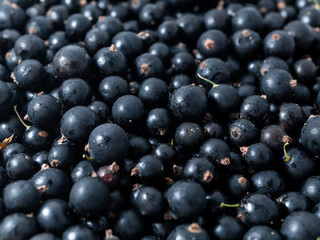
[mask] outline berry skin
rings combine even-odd
[[[223,57],[225,54],[227,50],[228,45],[227,44],[227,37],[222,31],[214,29],[216,30],[209,30],[201,34],[199,38],[198,37],[197,47],[199,51],[205,58],[214,57]]]
[[[205,186],[205,185],[209,185],[213,183],[215,179],[216,174],[215,170],[215,166],[205,158],[191,158],[186,164],[183,170],[183,174],[186,179],[191,179]]]
[[[204,157],[208,158],[211,162],[220,164],[221,165],[229,165],[230,163],[230,158],[229,160],[230,154],[230,149],[226,142],[220,139],[216,138],[212,138],[205,141],[200,148],[199,152],[200,156],[200,157]]]
[[[135,200],[135,207],[140,215],[151,220],[160,218],[163,216],[165,203],[164,198],[161,192],[157,189],[153,187],[145,186],[147,187],[142,187],[139,191],[137,196]]]
[[[40,38],[34,35],[21,35],[23,36],[19,37],[15,43],[14,47],[14,51],[18,59],[22,60],[33,59],[43,62],[46,56],[46,47],[44,41]]]
[[[242,239],[242,237],[246,229],[244,224],[240,221],[234,217],[230,216],[223,216],[216,219],[213,224],[211,232],[214,239],[221,239],[219,240],[226,239]]]
[[[38,214],[37,214],[36,218],[42,229],[48,232],[56,234],[60,234],[68,227],[72,224],[71,210],[66,202],[60,199],[49,199],[44,202],[39,210]]]
[[[319,134],[316,134],[320,131],[319,127],[320,117],[318,116],[314,116],[316,117],[309,118],[307,122],[304,125],[301,130],[301,140],[302,144],[306,150],[315,155],[318,156],[320,155],[320,139]]]
[[[206,196],[204,191],[202,187],[198,183],[186,181],[182,180],[177,182],[170,186],[166,194],[166,198],[168,203],[169,209],[174,219],[181,220],[194,220],[198,218],[205,210],[206,206]]]
[[[96,173],[97,177],[103,181],[110,189],[114,187],[117,183],[119,178],[119,172],[118,174],[119,168],[119,167],[114,161],[114,163],[108,166],[104,166],[100,167]]]
[[[35,164],[31,157],[28,155],[24,153],[19,153],[14,155],[7,161],[6,166],[6,172],[9,178],[13,180],[25,180],[31,178],[35,171]]]
[[[232,143],[237,146],[246,146],[256,142],[256,141],[258,137],[258,129],[253,123],[246,119],[236,119],[229,127],[229,136]]]
[[[295,42],[293,37],[286,32],[281,30],[275,30],[277,31],[270,32],[264,39],[264,53],[266,56],[270,56],[279,57],[285,59],[286,59],[293,56],[295,49]]]
[[[172,230],[169,235],[167,239],[168,240],[182,239],[189,240],[193,239],[202,240],[208,240],[211,238],[210,237],[207,232],[196,223],[191,223],[193,224],[185,224],[179,225]]]
[[[125,240],[138,240],[144,235],[146,228],[147,225],[141,217],[133,210],[129,209],[130,210],[125,210],[121,212],[115,221],[114,229],[114,233],[122,239]]]
[[[55,73],[58,78],[62,80],[79,77],[84,79],[89,76],[90,61],[90,57],[86,51],[82,48],[78,46],[74,45],[67,45],[59,50],[54,57],[53,61],[52,61],[54,68]]]
[[[141,83],[138,95],[140,99],[144,102],[145,106],[150,107],[148,108],[164,107],[166,106],[169,93],[167,84],[162,80],[158,78],[149,78],[147,79]]]
[[[73,225],[65,230],[62,235],[62,240],[70,240],[74,239],[85,240],[96,240],[96,236],[95,235],[88,227],[81,225]]]
[[[100,75],[100,77],[106,77],[114,75],[121,76],[125,76],[127,69],[127,60],[123,53],[115,48],[115,45],[111,45],[111,47],[107,48],[100,48],[96,53],[93,58],[93,62],[94,62],[96,68]]]
[[[320,176],[311,176],[306,180],[302,186],[300,191],[302,195],[304,195],[311,203],[316,204],[320,202]]]
[[[77,215],[82,216],[96,216],[100,214],[106,210],[109,196],[109,190],[107,186],[103,182],[103,181],[97,178],[85,177],[77,182],[73,185],[70,192],[69,203],[70,206]]]
[[[28,108],[27,112],[29,121],[35,125],[42,128],[47,128],[53,125],[55,125],[60,121],[61,115],[61,103],[56,99],[50,95],[48,95],[44,94],[36,97],[28,104]]]
[[[6,207],[9,212],[14,212],[29,213],[37,211],[40,205],[40,198],[41,200],[40,194],[36,188],[31,182],[23,180],[13,182],[7,185],[4,190],[3,193],[3,197],[4,203]]]
[[[249,59],[254,59],[257,53],[259,53],[260,48],[261,44],[261,39],[258,33],[249,29],[244,29],[234,33],[232,36],[232,44],[236,55],[242,59],[251,60]]]
[[[37,224],[34,218],[32,218],[28,217],[21,213],[16,213],[8,215],[0,221],[0,236],[5,240],[13,239],[20,240],[28,239],[30,238],[38,232],[37,225]]]
[[[111,76],[103,79],[102,80],[99,85],[98,92],[104,102],[110,107],[111,107],[114,102],[120,97],[124,95],[129,94],[129,86],[126,80],[121,77],[117,76]]]
[[[294,212],[287,216],[282,224],[280,232],[282,236],[283,236],[287,239],[293,240],[296,239],[315,239],[320,235],[320,231],[318,227],[320,223],[320,220],[316,216],[311,213],[303,211],[298,211],[300,212]]]
[[[45,77],[45,73],[43,65],[38,61],[33,59],[23,60],[13,71],[12,75],[15,83],[22,88],[32,91],[37,91],[41,90],[42,87],[43,89],[43,82]]]
[[[204,132],[201,126],[195,123],[189,122],[183,122],[182,124],[177,127],[175,134],[175,142],[181,147],[185,149],[189,149],[189,150],[198,148],[200,146],[204,139]]]
[[[176,90],[171,96],[169,103],[169,107],[172,113],[177,120],[182,121],[198,121],[202,118],[205,113],[207,109],[207,98],[204,92],[200,87],[196,86],[183,86]]]
[[[280,206],[282,214],[284,214],[285,217],[293,212],[302,211],[310,211],[310,205],[306,197],[299,193],[295,192],[288,192],[281,195],[281,196],[277,198],[277,202]]]
[[[89,152],[92,157],[93,161],[101,165],[111,164],[111,163],[115,162],[119,163],[123,161],[128,151],[129,147],[129,142],[125,132],[122,128],[115,124],[108,123],[100,125],[93,130],[90,134],[88,142],[89,146]]]
[[[63,116],[60,123],[60,131],[67,139],[69,141],[76,144],[82,144],[87,142],[89,134],[90,134],[94,127],[98,125],[98,117],[95,112],[88,107],[82,106],[76,106],[67,111]]]
[[[131,95],[126,95],[121,97],[115,101],[112,107],[112,116],[115,123],[122,127],[126,130],[132,131],[133,130],[137,130],[138,127],[141,127],[144,121],[145,115],[145,110],[144,105],[141,99],[135,96]]]
[[[262,225],[274,225],[278,223],[279,219],[279,211],[278,207],[275,202],[268,197],[264,195],[258,193],[254,193],[244,197],[241,201],[238,210],[238,215],[243,222],[249,226]]]
[[[92,92],[90,87],[87,82],[80,78],[72,78],[65,81],[60,85],[59,90],[59,97],[64,109],[69,109],[76,106],[81,105],[87,105],[91,102]]]
[[[269,227],[265,226],[254,226],[247,231],[243,237],[243,240],[250,240],[257,239],[271,240],[280,240],[282,239],[279,233],[273,229]]]

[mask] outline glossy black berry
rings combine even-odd
[[[237,146],[247,146],[255,142],[258,138],[258,136],[259,132],[257,127],[250,121],[246,119],[240,119],[242,118],[235,120],[229,127],[229,136],[232,143]]]
[[[57,198],[63,199],[67,199],[69,194],[70,188],[70,181],[67,174],[65,174],[62,170],[54,168],[49,168],[37,172],[32,178],[31,180],[32,182],[41,192],[42,199]]]
[[[138,95],[141,100],[143,101],[146,106],[150,108],[163,107],[167,104],[168,96],[169,94],[167,84],[162,80],[158,78],[153,78],[153,77],[147,79],[141,83]]]
[[[136,129],[142,125],[144,121],[145,115],[145,110],[144,105],[141,99],[135,96],[131,95],[126,95],[121,97],[115,101],[112,107],[112,116],[115,123],[122,127],[126,130],[132,130]]]
[[[71,239],[80,240],[95,240],[96,238],[95,234],[87,227],[82,225],[73,225],[65,230],[62,235],[62,240],[73,240]]]
[[[211,231],[212,237],[215,239],[223,240],[230,239],[242,239],[243,234],[244,234],[246,229],[244,224],[240,221],[234,217],[230,216],[223,216],[214,220],[213,227],[212,225]]]
[[[261,239],[268,240],[280,240],[282,239],[280,234],[275,230],[269,227],[265,226],[254,226],[247,231],[243,237],[243,240],[251,240],[256,239],[263,240]]]
[[[70,191],[69,204],[75,213],[80,216],[94,216],[98,215],[103,212],[107,209],[107,204],[109,196],[109,191],[108,187],[104,184],[102,180],[97,178],[87,177],[80,180],[73,185]]]
[[[195,123],[189,122],[184,122],[178,126],[175,133],[175,142],[181,147],[185,149],[195,149],[199,147],[203,141],[205,136],[204,137],[204,132],[201,126]]]
[[[320,139],[318,134],[316,134],[320,131],[319,129],[319,125],[320,117],[316,116],[312,118],[309,118],[307,122],[304,125],[301,130],[301,140],[302,144],[306,150],[313,154],[317,156],[320,154]]]
[[[6,170],[7,176],[13,180],[21,180],[28,179],[32,176],[35,171],[35,164],[31,157],[28,155],[24,153],[18,153],[9,158],[6,164]]]
[[[113,76],[111,75],[125,76],[125,75],[127,71],[127,60],[123,53],[117,49],[116,49],[114,43],[110,48],[103,47],[105,48],[100,48],[94,56],[93,61],[95,65],[97,70],[102,78],[104,77]]]
[[[245,157],[245,160],[248,165],[249,169],[252,171],[269,169],[271,164],[272,164],[273,154],[270,148],[264,144],[260,143],[257,143],[250,145],[247,149],[243,149],[243,153]]]
[[[216,174],[215,166],[209,161],[205,158],[191,158],[186,164],[183,170],[183,174],[185,178],[194,180],[195,181],[201,184],[206,185],[212,184],[215,180]]]
[[[89,75],[90,71],[89,72],[90,62],[90,57],[86,51],[86,50],[78,46],[74,45],[67,45],[59,50],[56,54],[53,60],[53,64],[55,73],[58,78],[64,80],[70,78],[77,78],[75,77],[85,78]]]
[[[264,39],[264,54],[267,56],[274,56],[286,59],[293,56],[295,49],[295,43],[294,39],[291,35],[286,32],[282,30],[275,30],[277,31],[270,32]]]
[[[255,9],[251,7],[244,7],[237,11],[235,16],[232,19],[232,28],[234,32],[239,30],[246,29],[250,29],[254,31],[259,32],[262,30],[263,24],[263,19],[260,13]]]
[[[114,162],[120,163],[126,155],[129,148],[129,144],[128,139],[126,134],[122,128],[115,124],[106,123],[98,126],[91,132],[89,138],[88,142],[89,146],[89,152],[93,159],[93,161],[101,165],[110,164]]]
[[[121,212],[115,221],[114,229],[114,233],[122,239],[127,240],[137,240],[144,236],[147,224],[144,222],[143,218],[138,215],[134,210],[128,209],[130,210],[125,210]]]
[[[207,109],[207,98],[205,93],[200,87],[196,86],[183,86],[176,90],[171,96],[169,103],[169,107],[172,113],[177,120],[182,121],[198,121],[202,118],[205,113]]]
[[[32,218],[28,217],[21,213],[16,213],[8,215],[0,221],[0,234],[3,239],[15,239],[19,240],[28,239],[30,238],[37,233],[38,229],[37,224],[34,218]]]
[[[227,41],[227,37],[222,31],[218,30],[209,30],[201,34],[197,42],[197,47],[199,51],[205,58],[214,57],[222,57],[226,54],[227,46],[228,48]]]
[[[71,211],[71,210],[66,202],[60,199],[49,199],[44,202],[39,210],[36,217],[37,221],[41,227],[44,231],[56,234],[60,234],[68,227],[72,224]]]
[[[20,37],[19,37],[15,43],[14,47],[14,51],[18,59],[22,60],[33,59],[43,62],[46,56],[46,47],[44,41],[40,38],[34,35],[24,35]]]
[[[185,224],[179,225],[172,230],[169,235],[167,239],[167,240],[171,240],[180,239],[178,238],[189,240],[194,239],[205,240],[209,240],[210,238],[209,234],[207,233],[205,229],[201,228],[197,223],[192,223],[194,224]]]
[[[201,157],[205,157],[209,159],[211,162],[216,163],[223,165],[229,165],[230,163],[230,158],[229,160],[230,153],[230,149],[226,142],[220,139],[216,138],[212,138],[205,141],[200,148],[199,152]]]
[[[180,220],[194,220],[198,218],[205,210],[206,206],[206,196],[202,186],[195,182],[183,181],[183,180],[177,182],[170,186],[166,194],[166,198],[168,203],[169,209],[174,218]],[[193,196],[197,196],[196,198]]]
[[[298,211],[300,212],[295,212],[290,214],[290,215],[285,218],[280,231],[281,235],[285,237],[287,239],[295,239],[300,238],[298,239],[311,238],[316,238],[318,237],[320,233],[319,228],[317,228],[318,224],[320,224],[319,218],[318,218],[314,215],[311,213],[304,211]]]
[[[23,180],[19,180],[21,181],[16,181],[11,183],[6,186],[3,192],[3,197],[4,203],[8,211],[11,212],[32,213],[37,211],[40,205],[40,199],[41,199],[39,191],[36,188],[31,182]]]
[[[240,206],[238,209],[238,213],[240,218],[243,222],[249,226],[262,225],[266,225],[271,226],[276,224],[279,220],[279,210],[277,204],[267,196],[258,193],[254,193],[244,197],[241,201]]]

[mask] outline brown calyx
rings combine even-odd
[[[218,3],[216,8],[220,10],[222,10],[224,7],[225,2],[221,0],[218,2]]]
[[[267,95],[261,95],[262,98],[267,99]]]
[[[230,159],[227,157],[223,158],[220,160],[220,162],[223,166],[224,165],[229,165],[230,163]]]
[[[240,147],[240,151],[242,152],[242,156],[245,156],[248,150],[248,147]]]
[[[238,139],[241,135],[241,132],[239,128],[238,127],[234,127],[232,128],[231,129],[231,135],[234,139]]]
[[[137,167],[133,168],[131,172],[131,176],[138,175],[139,175],[139,169],[140,168]]]
[[[235,120],[239,118],[239,114],[236,112],[229,114],[229,117],[233,120]]]
[[[260,7],[262,8],[259,8],[260,13],[265,14],[267,11],[268,10],[264,7]]]
[[[235,217],[241,221],[245,220],[244,219],[244,217],[242,213],[240,213]]]
[[[250,31],[246,29],[242,31],[242,35],[246,37],[250,35]]]
[[[50,166],[49,165],[44,163],[44,164],[41,165],[41,169],[39,170],[44,170],[50,168]]]
[[[262,75],[266,74],[269,70],[268,68],[263,68],[259,71],[263,74]]]
[[[192,233],[200,233],[201,231],[201,227],[197,224],[199,223],[193,223],[188,226],[188,231]]]
[[[67,141],[67,138],[62,134],[60,135],[62,135],[60,139],[56,141],[58,142],[56,143],[63,143]]]
[[[158,130],[157,134],[161,136],[164,136],[166,133],[166,129],[161,129],[159,130]]]
[[[38,135],[43,138],[47,138],[48,137],[48,133],[45,131],[42,131],[38,132]]]
[[[113,52],[117,51],[116,46],[115,48],[115,44],[112,44],[109,48],[110,51],[115,51]]]
[[[308,119],[310,119],[316,117],[318,115],[315,115],[311,114]]]
[[[30,34],[34,34],[38,31],[37,30],[34,26],[30,26],[28,29],[28,33]]]
[[[108,166],[108,169],[112,172],[114,173],[119,171],[119,167],[116,162],[113,162],[112,164]]]
[[[174,182],[175,181],[171,178],[167,177],[165,177],[166,184],[168,185],[172,185]]]
[[[207,64],[206,62],[202,62],[202,64],[201,62],[199,66],[201,70],[206,69],[204,68],[208,65]]]
[[[19,85],[18,80],[17,82],[16,77],[14,73],[11,73],[10,76],[11,79],[12,77],[14,84],[15,82],[18,86]]]
[[[289,143],[293,142],[293,139],[288,136],[289,135],[284,135],[282,138],[282,142],[285,143]]]
[[[84,151],[89,152],[89,143],[85,145],[84,150]]]
[[[173,214],[169,211],[165,213],[164,216],[164,220],[170,220],[174,219],[174,218]]]
[[[50,163],[51,167],[57,167],[59,164],[60,163],[59,160],[55,159]]]
[[[213,48],[214,48],[215,44],[215,43],[211,38],[210,40],[209,38],[205,40],[204,43],[205,48],[209,50]]]
[[[37,187],[37,191],[38,190],[40,194],[42,194],[48,190],[49,188],[49,187],[45,185],[40,185],[42,186]]]
[[[85,6],[87,4],[87,0],[80,0],[80,6]]]
[[[26,114],[23,119],[26,121],[29,121],[28,114]]]
[[[280,39],[280,35],[276,33],[274,34],[273,34],[271,38],[272,38],[273,41],[278,41]]]
[[[290,83],[291,88],[292,88],[296,87],[298,83],[297,80],[290,80],[289,85]]]
[[[137,183],[133,185],[132,191],[136,191],[138,189],[142,187],[142,185]]]
[[[239,178],[238,179],[238,183],[243,186],[246,185],[247,179],[245,177],[241,177]]]
[[[279,10],[285,8],[286,7],[286,3],[284,1],[280,1],[277,3],[277,7]]]
[[[180,166],[178,166],[174,164],[173,167],[173,173],[174,175],[178,175],[182,172],[183,168]]]
[[[46,92],[42,91],[38,93],[37,92],[37,96],[40,96],[46,94],[44,93]],[[59,102],[58,100],[57,103]]]
[[[210,183],[211,182],[213,178],[213,173],[212,175],[211,171],[207,170],[203,173],[202,180],[206,183]]]
[[[147,63],[143,63],[140,68],[141,71],[145,74],[149,72],[150,68]]]
[[[97,176],[97,175],[96,171],[92,170],[91,177],[96,178]]]
[[[105,238],[103,239],[116,239],[118,238],[114,236],[112,230],[111,229],[107,229],[105,232]]]

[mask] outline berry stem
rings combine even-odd
[[[315,8],[318,10],[320,10],[320,5],[318,0],[313,0],[314,4],[315,4]]]
[[[283,149],[285,157],[285,161],[288,162],[289,162],[291,158],[287,155],[286,148],[287,145],[289,145],[289,143],[285,143],[283,147]]]
[[[83,154],[82,157],[88,160],[92,160],[92,157],[87,155],[88,154]]]
[[[233,208],[238,207],[239,207],[239,204],[226,204],[222,202],[219,206],[220,208],[225,207],[235,207]]]
[[[213,87],[219,86],[217,84],[213,82],[206,78],[205,78],[198,73],[197,76],[201,79],[213,85]]]
[[[21,123],[25,126],[27,130],[31,127],[30,126],[26,124],[20,116],[17,110],[17,106],[14,106],[14,110]]]

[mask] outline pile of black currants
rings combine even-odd
[[[135,0],[124,1],[109,0],[0,0],[0,240],[211,240],[320,240],[320,232],[320,56],[320,5],[318,0]]]

